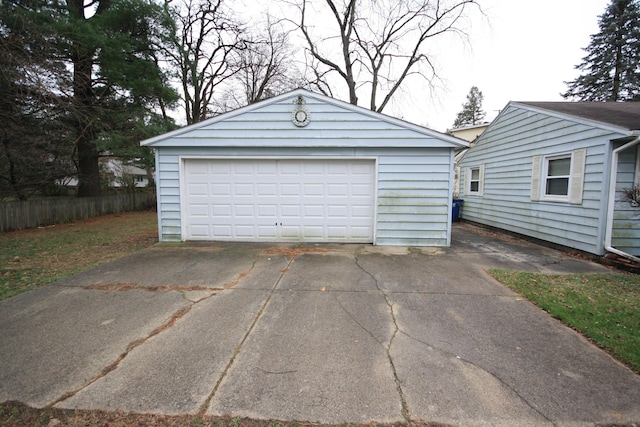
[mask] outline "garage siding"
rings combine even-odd
[[[378,156],[377,244],[388,245],[448,246],[448,241],[450,218],[450,182],[453,178],[451,174],[451,154],[449,149],[432,150],[427,152],[421,151],[401,150],[397,153]]]
[[[449,179],[451,175],[451,154],[449,149],[357,149],[331,149],[319,150],[311,155],[305,150],[242,149],[178,148],[164,148],[157,156],[157,172],[160,240],[167,242],[183,240],[182,231],[180,198],[181,184],[181,159],[196,158],[214,158],[227,157],[231,159],[272,157],[285,158],[372,158],[377,164],[376,220],[374,226],[376,230],[375,244],[385,245],[448,246],[450,226],[450,198]]]
[[[261,159],[367,159],[375,162],[374,243],[386,245],[444,246],[450,245],[450,218],[453,175],[453,151],[465,145],[462,141],[413,124],[304,90],[298,90],[224,114],[218,117],[144,141],[143,145],[156,149],[159,220],[159,232],[161,241],[184,241],[185,211],[181,198],[184,191],[184,160],[198,158]],[[307,126],[299,127],[292,124],[292,112],[301,107],[297,102],[300,97],[311,118]]]

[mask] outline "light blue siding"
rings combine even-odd
[[[468,152],[459,164],[461,176],[461,196],[464,200],[461,217],[464,219],[503,229],[596,254],[604,254],[604,233],[606,210],[606,190],[608,186],[608,152],[611,140],[625,136],[608,129],[509,105]],[[533,201],[531,196],[534,156],[542,156],[573,152],[580,149],[586,149],[582,202],[576,205],[568,202]],[[484,165],[484,191],[481,197],[466,194],[467,168]]]
[[[629,201],[623,201],[622,190],[633,187],[634,182],[638,182],[638,177],[635,177],[638,145],[632,149],[628,149],[620,153],[618,166],[616,188],[616,198],[613,223],[612,240],[612,246],[618,249],[636,256],[640,256],[640,207],[632,207]]]
[[[254,158],[345,159],[366,158],[376,162],[375,245],[449,246],[450,242],[451,199],[453,180],[453,150],[465,144],[454,138],[395,119],[304,92],[306,107],[311,113],[311,122],[304,128],[295,127],[290,120],[296,96],[282,97],[272,103],[266,102],[257,107],[247,107],[225,115],[224,119],[205,122],[144,142],[156,149],[159,220],[160,237],[162,241],[182,241],[182,213],[180,196],[183,182],[181,161],[190,158]]]
[[[448,246],[450,242],[450,211],[451,149],[410,149],[392,150],[395,154],[391,155],[388,150],[353,150],[349,149],[319,150],[313,154],[301,149],[278,150],[277,158],[330,158],[335,159],[360,157],[371,158],[377,162],[377,166],[376,244],[385,245]],[[190,148],[165,148],[159,151],[159,162],[167,164],[175,162],[171,167],[160,167],[158,173],[159,218],[162,242],[181,241],[180,177],[172,172],[179,167],[179,153],[186,158],[203,157],[227,157],[235,159],[243,157],[261,158],[273,156],[272,150],[249,149],[245,150]],[[412,159],[408,164],[403,164],[403,159]]]

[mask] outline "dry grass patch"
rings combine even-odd
[[[108,215],[81,221],[42,228],[0,233],[0,300],[4,299],[118,258],[157,243],[157,216],[155,212],[132,212],[113,215]]]

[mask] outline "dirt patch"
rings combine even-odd
[[[260,420],[228,416],[220,417],[197,415],[171,415],[143,414],[119,412],[111,412],[95,410],[70,410],[54,408],[46,408],[42,409],[32,408],[19,402],[5,402],[0,405],[0,426],[13,427],[31,426],[38,427],[53,427],[57,426],[74,427],[97,426],[120,427],[136,427],[143,426],[166,427],[297,427],[317,427],[318,424],[293,421],[289,422],[274,420]],[[409,424],[405,423],[383,424],[379,423],[355,424],[344,424],[340,427],[447,427],[442,424],[431,424],[419,422],[413,422]]]
[[[306,253],[327,253],[332,252],[327,249],[313,248],[270,248],[262,251],[259,253],[266,255],[282,255],[294,259],[300,255]]]

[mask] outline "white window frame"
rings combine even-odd
[[[471,196],[482,196],[484,188],[484,164],[478,166],[466,167],[465,186],[465,190],[466,195]],[[472,191],[471,187],[471,183],[477,181],[478,183],[478,187],[477,191]],[[478,180],[472,180],[472,174],[474,170],[478,170]]]
[[[543,201],[558,202],[576,204],[582,204],[582,200],[584,187],[584,179],[586,160],[586,149],[578,149],[571,152],[556,153],[543,156],[533,156],[532,177],[531,201]],[[546,194],[546,185],[549,178],[548,173],[548,166],[550,161],[565,158],[570,158],[570,172],[568,176],[561,177],[568,177],[568,184],[567,195],[554,195]]]
[[[541,180],[541,200],[569,202],[571,195],[571,182],[573,166],[573,156],[571,152],[567,153],[557,154],[543,157]],[[570,163],[570,169],[568,175],[560,175],[551,177],[548,175],[550,162],[556,160],[562,160],[564,159],[568,159]],[[567,179],[567,195],[561,195],[547,194],[546,190],[547,188],[547,181],[550,179]]]

